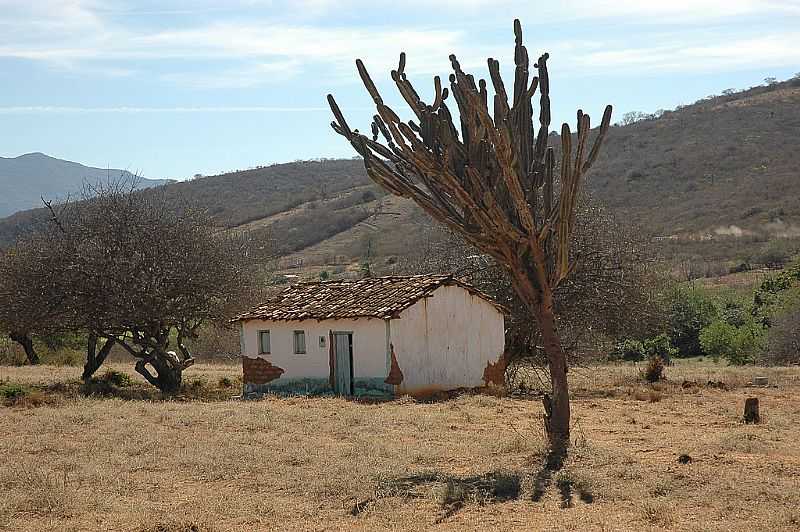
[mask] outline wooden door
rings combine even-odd
[[[349,396],[353,395],[353,350],[352,333],[346,332],[334,332],[335,376],[334,390],[337,395]]]

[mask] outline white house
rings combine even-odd
[[[449,276],[398,276],[302,283],[289,287],[273,299],[235,318],[240,324],[244,392],[331,393],[342,395],[429,395],[438,391],[483,386],[491,383],[501,385],[505,367],[504,348],[504,309],[472,287]]]

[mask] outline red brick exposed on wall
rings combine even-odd
[[[268,361],[262,358],[254,358],[242,356],[243,376],[243,382],[247,384],[265,384],[278,378],[286,371],[281,368],[272,364]]]
[[[404,379],[404,376],[400,368],[395,354],[394,347],[391,343],[390,345],[391,361],[390,370],[387,377],[384,382],[391,385],[401,385]]]
[[[507,359],[504,352],[495,363],[488,361],[483,373],[483,378],[485,385],[492,384],[498,386],[505,386],[505,372],[507,365]]]

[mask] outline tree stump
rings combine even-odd
[[[745,402],[744,411],[744,422],[749,424],[750,423],[759,423],[760,419],[759,412],[759,402],[758,398],[747,398]]]

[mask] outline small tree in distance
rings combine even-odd
[[[566,358],[556,326],[553,292],[575,269],[569,250],[575,219],[575,208],[582,179],[596,158],[611,119],[611,106],[607,106],[593,145],[589,148],[590,117],[579,110],[577,114],[577,134],[574,148],[572,132],[566,123],[561,128],[560,179],[556,180],[556,151],[548,145],[551,116],[546,53],[534,65],[539,74],[530,79],[528,51],[523,44],[520,20],[515,20],[515,77],[510,97],[500,75],[499,61],[489,58],[488,67],[493,87],[492,112],[486,82],[464,72],[454,54],[450,58],[454,73],[450,75],[450,89],[443,88],[439,77],[434,78],[435,91],[433,104],[423,102],[405,74],[405,54],[401,54],[398,69],[390,73],[398,89],[417,119],[405,123],[384,102],[361,60],[355,61],[361,78],[376,106],[371,138],[351,129],[332,95],[327,98],[336,120],[331,124],[335,132],[345,137],[364,160],[368,175],[379,185],[398,196],[410,198],[435,219],[442,222],[507,269],[518,297],[534,316],[548,361],[552,394],[544,396],[545,426],[553,450],[564,450],[569,443],[570,415]],[[446,101],[451,91],[458,109],[461,127],[457,127]],[[539,90],[538,134],[535,127],[532,100]]]

